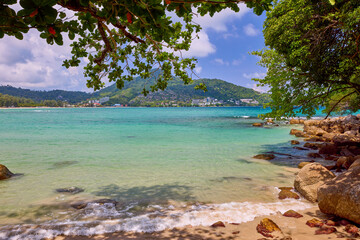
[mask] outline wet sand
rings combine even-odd
[[[103,239],[110,240],[126,239],[132,240],[136,239],[140,240],[157,239],[164,239],[168,240],[173,239],[186,239],[190,240],[201,239],[211,240],[230,239],[249,240],[268,239],[257,232],[256,227],[263,218],[267,217],[274,221],[279,226],[283,233],[283,237],[273,239],[300,240],[350,239],[353,239],[351,234],[345,232],[343,226],[336,227],[337,231],[336,233],[320,235],[315,235],[316,227],[312,228],[306,225],[306,221],[314,218],[323,219],[328,219],[328,216],[320,212],[318,208],[314,207],[303,211],[298,211],[305,217],[297,218],[284,217],[279,213],[275,215],[258,217],[249,222],[239,224],[229,223],[225,223],[225,228],[223,227],[213,228],[209,226],[197,226],[199,227],[188,226],[181,228],[169,229],[161,232],[147,233],[121,232],[101,235],[87,236],[58,236],[53,240],[86,240],[90,239],[95,240]]]

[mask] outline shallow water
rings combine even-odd
[[[13,179],[0,182],[0,225],[19,224],[33,224],[38,223],[54,225],[67,221],[78,226],[86,221],[106,221],[118,218],[117,229],[134,231],[134,227],[125,227],[124,220],[130,222],[147,217],[160,209],[171,214],[182,214],[182,224],[194,224],[190,220],[200,223],[209,223],[209,214],[202,214],[190,217],[184,213],[199,205],[205,213],[212,209],[221,209],[219,213],[220,218],[230,217],[232,211],[229,203],[239,204],[240,211],[249,210],[247,216],[252,216],[260,213],[250,213],[251,208],[257,208],[268,202],[274,210],[282,204],[277,205],[276,186],[292,186],[294,167],[299,160],[290,160],[280,156],[271,162],[252,159],[253,155],[263,152],[272,151],[299,155],[288,142],[293,138],[289,133],[290,128],[295,126],[283,125],[277,127],[255,128],[250,125],[257,121],[256,116],[267,111],[261,108],[247,107],[235,108],[141,108],[9,109],[0,110],[0,163],[6,165],[12,172],[25,174]],[[120,203],[116,206],[95,205],[79,212],[69,207],[69,202],[101,198],[112,198]],[[74,196],[62,193],[56,193],[54,189],[73,186],[82,188],[86,190]],[[149,229],[158,230],[160,225],[170,227],[174,225],[170,219],[161,223],[151,222]],[[301,207],[307,205],[299,200],[287,203]],[[14,234],[13,239],[21,235]]]

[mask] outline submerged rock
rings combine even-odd
[[[73,187],[66,188],[62,188],[56,189],[56,192],[61,193],[63,193],[76,194],[84,191],[84,189],[76,187],[73,186]]]
[[[355,167],[341,174],[327,182],[318,189],[318,195],[319,209],[324,213],[328,214],[332,214],[343,218],[348,219],[360,225],[360,167]]]
[[[253,156],[253,158],[267,160],[271,160],[275,158],[275,155],[273,154],[260,154]]]
[[[297,145],[301,143],[300,142],[296,140],[291,140],[291,144],[293,145]]]
[[[71,208],[72,207],[76,209],[82,209],[86,207],[87,207],[88,204],[101,204],[99,205],[108,204],[113,204],[115,206],[119,203],[115,200],[111,199],[99,199],[97,200],[86,202],[79,202],[71,204]]]
[[[263,125],[263,123],[253,123],[252,126],[257,127],[262,127]]]
[[[318,189],[325,181],[330,180],[336,176],[320,164],[318,163],[312,163],[304,166],[298,173],[295,178],[294,185],[295,189],[308,200],[311,202],[317,202],[317,195]]]
[[[281,229],[277,226],[277,224],[272,221],[272,220],[268,218],[265,218],[261,220],[260,224],[257,225],[257,232],[261,234],[266,237],[273,237],[272,232],[282,233]]]
[[[15,175],[5,166],[1,164],[0,165],[0,180],[4,180],[9,178]]]

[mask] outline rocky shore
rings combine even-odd
[[[293,119],[288,123],[295,124],[297,128],[291,129],[290,134],[299,138],[288,143],[300,151],[308,151],[306,161],[300,162],[298,166],[299,170],[294,179],[294,186],[284,187],[279,187],[278,199],[299,199],[301,196],[314,204],[314,208],[296,212],[290,209],[285,212],[265,217],[257,217],[252,221],[244,223],[236,223],[219,221],[209,226],[203,226],[199,227],[187,226],[183,228],[169,229],[161,232],[149,233],[122,232],[84,237],[78,236],[60,236],[55,238],[56,240],[107,239],[232,239],[261,240],[272,239],[291,240],[360,239],[359,231],[360,221],[360,115],[354,116],[350,115],[345,117],[340,117],[322,120],[311,120]],[[4,166],[0,164],[0,179],[10,178],[14,175]],[[254,156],[254,158],[270,161],[276,158],[276,153],[266,153]],[[77,192],[83,190],[76,188],[56,189],[61,192]],[[272,120],[266,123],[275,124]],[[266,124],[261,124],[254,127],[260,127]],[[303,131],[299,129],[303,123]]]

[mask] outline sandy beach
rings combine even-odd
[[[234,223],[225,223],[225,227],[217,227],[217,228],[202,226],[195,227],[189,226],[182,228],[169,229],[161,232],[147,233],[121,232],[101,235],[87,236],[58,236],[53,240],[82,240],[91,239],[95,240],[102,239],[110,240],[123,239],[136,239],[140,240],[151,239],[206,239],[208,240],[223,239],[254,240],[261,239],[273,239],[271,238],[266,238],[257,232],[256,228],[262,219],[266,217],[271,219],[279,226],[283,233],[283,236],[275,239],[310,240],[341,239],[355,239],[353,236],[345,231],[343,226],[336,226],[337,232],[329,234],[315,235],[315,231],[319,228],[316,227],[312,228],[305,224],[307,221],[315,218],[322,220],[329,219],[329,216],[321,213],[317,207],[298,212],[304,216],[300,218],[296,218],[286,217],[279,213],[275,215],[258,217],[252,221],[240,224]]]

